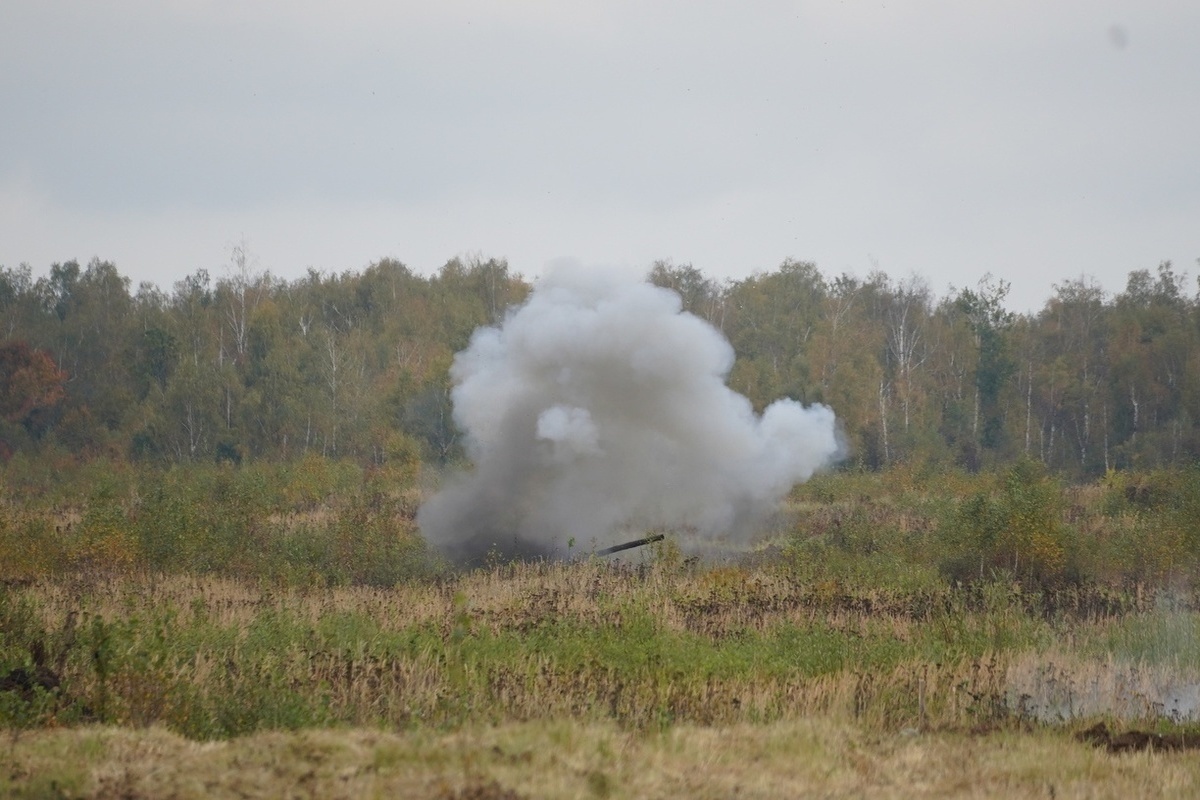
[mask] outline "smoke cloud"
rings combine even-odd
[[[720,332],[698,317],[681,311],[680,296],[668,290],[594,271],[561,267],[539,282],[525,304],[509,312],[501,326],[480,328],[452,365],[454,420],[463,432],[473,470],[453,476],[420,510],[418,521],[425,538],[459,562],[476,563],[491,551],[506,557],[565,556],[572,541],[577,553],[623,541],[653,528],[686,531],[684,547],[726,535],[743,536],[796,485],[839,458],[842,450],[833,411],[822,405],[805,407],[788,398],[774,402],[758,417],[747,399],[724,385],[734,361],[734,350]]]

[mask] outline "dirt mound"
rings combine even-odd
[[[1113,733],[1103,721],[1075,735],[1075,739],[1104,747],[1111,753],[1142,751],[1152,749],[1158,751],[1171,751],[1200,749],[1200,734],[1183,732],[1162,734],[1142,730],[1132,729],[1119,733]]]
[[[476,782],[456,792],[446,793],[441,796],[446,800],[524,800],[523,796],[512,790],[504,788],[496,780],[488,783]]]

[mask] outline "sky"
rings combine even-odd
[[[1194,280],[1200,246],[1200,5],[1192,0],[1059,0],[860,2],[657,0],[467,0],[328,3],[315,0],[5,0],[0,27],[0,267],[28,264],[40,276],[55,262],[103,258],[137,283],[151,281],[165,290],[202,267],[217,277],[231,270],[231,248],[244,241],[256,268],[290,280],[308,272],[358,271],[387,256],[427,275],[456,257],[507,258],[511,270],[533,279],[564,257],[599,268],[646,272],[657,259],[692,265],[718,281],[774,270],[787,258],[815,262],[825,275],[920,277],[938,297],[990,276],[1010,283],[1009,307],[1036,312],[1064,280],[1094,279],[1111,294],[1122,290],[1129,272],[1168,260]]]

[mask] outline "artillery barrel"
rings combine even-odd
[[[666,537],[660,533],[609,547],[597,551],[595,555],[602,556],[609,555],[626,550],[642,546],[662,540]]]

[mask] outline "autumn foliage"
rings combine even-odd
[[[24,341],[9,341],[0,344],[0,416],[7,422],[21,425],[34,434],[40,434],[50,424],[50,413],[65,397],[64,385],[67,374],[57,366],[52,356],[44,350],[33,349]]]

